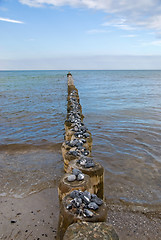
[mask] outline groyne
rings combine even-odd
[[[71,73],[67,74],[68,85],[67,108],[67,117],[65,121],[65,138],[62,147],[62,153],[64,164],[65,175],[61,178],[58,188],[60,211],[57,235],[57,240],[74,239],[82,240],[85,239],[104,239],[119,240],[118,236],[113,227],[106,224],[107,212],[107,207],[104,198],[104,170],[100,163],[93,160],[91,150],[92,152],[92,136],[90,132],[83,122],[84,116],[82,112],[82,107],[80,104],[78,89],[75,87],[73,78]]]

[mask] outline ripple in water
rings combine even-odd
[[[150,212],[156,208],[159,212],[161,209],[161,194],[160,190],[161,184],[161,150],[160,146],[161,138],[161,123],[160,119],[161,107],[161,71],[97,71],[89,72],[85,72],[77,73],[77,81],[76,86],[78,87],[85,117],[85,121],[93,136],[93,148],[92,152],[96,160],[100,162],[105,167],[105,191],[107,202],[112,203],[123,204],[129,206],[134,210],[141,209],[146,209],[147,205]]]
[[[161,195],[160,191],[161,185],[161,150],[160,146],[161,138],[161,123],[160,119],[161,107],[161,71],[73,71],[72,73],[75,80],[75,84],[78,89],[85,119],[84,121],[91,132],[93,137],[93,148],[92,153],[95,159],[101,163],[105,169],[105,188],[106,198],[109,203],[114,202],[130,206],[132,210],[147,209],[160,209],[161,203]],[[1,175],[1,194],[10,193],[14,192],[18,196],[26,195],[45,187],[52,186],[56,184],[63,168],[60,149],[52,150],[51,145],[63,142],[64,123],[66,115],[66,96],[67,92],[66,77],[66,71],[50,71],[34,72],[17,72],[1,73],[0,77],[1,89],[0,96],[4,103],[1,107],[0,129],[1,133],[0,139],[1,143],[0,149],[1,153],[0,167]],[[12,144],[25,144],[38,146],[38,149],[15,150],[11,153],[5,146]],[[42,146],[48,146],[45,150]]]
[[[18,198],[22,198],[27,196],[35,192],[38,192],[46,188],[56,187],[60,178],[62,174],[63,164],[61,154],[59,149],[61,145],[57,144],[54,150],[54,146],[46,147],[43,148],[30,146],[9,146],[9,150],[0,152],[0,177],[1,181],[0,196],[6,196]]]

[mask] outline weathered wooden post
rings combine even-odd
[[[94,222],[96,223],[90,222],[77,222],[79,223],[75,223],[69,226],[67,230],[63,239],[64,240],[82,240],[86,239],[91,240],[119,240],[119,238],[116,232],[112,226],[110,225],[108,225],[104,222]],[[81,232],[80,230],[81,228]]]
[[[75,168],[78,168],[80,170],[85,174],[89,176],[91,180],[91,184],[92,192],[98,195],[99,198],[104,199],[104,168],[101,166],[102,165],[96,162],[92,162],[94,163],[94,166],[90,167],[85,167],[85,165],[81,165],[80,163],[81,159],[77,159],[79,160],[74,160],[70,162],[66,171],[68,173],[73,172],[71,171]],[[84,159],[90,159],[88,158],[82,158],[82,161],[84,161]]]
[[[65,174],[60,180],[59,186],[58,189],[59,200],[62,201],[66,195],[67,195],[73,191],[74,190],[79,190],[83,191],[87,190],[90,191],[91,189],[91,181],[89,176],[88,175],[84,175],[84,178],[81,180],[77,180],[75,176],[70,174]]]
[[[90,222],[104,222],[106,221],[107,213],[107,208],[105,203],[94,195],[91,195],[87,192],[73,191],[71,194],[66,196],[62,201],[60,208],[59,227],[58,226],[57,240],[62,240],[65,233],[65,232],[69,226],[73,223],[85,221]],[[92,201],[92,199],[93,199],[97,198],[96,202]],[[91,196],[90,198],[86,197],[89,195]]]

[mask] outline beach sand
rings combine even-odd
[[[160,216],[156,213],[155,212],[146,214],[140,211],[131,211],[120,205],[111,205],[109,206],[108,207],[108,213],[107,222],[111,224],[112,224],[119,236],[119,240],[161,240],[161,214]]]
[[[57,188],[47,189],[42,191],[38,193],[33,194],[27,197],[22,199],[18,199],[3,197],[0,198],[0,239],[5,240],[3,239],[10,240],[36,240],[51,239],[51,240],[55,239],[58,221],[59,211],[59,206],[58,199]]]
[[[44,240],[45,239],[54,240],[56,236],[57,227],[58,223],[59,211],[59,204],[58,199],[57,188],[52,188],[46,189],[38,193],[35,193],[23,199],[19,199],[3,197],[0,198],[0,239],[3,240]],[[115,205],[108,206],[108,213],[107,222],[113,225],[119,236],[120,240],[161,240],[161,218],[149,215],[149,216],[141,213],[135,212],[127,211],[120,206]]]

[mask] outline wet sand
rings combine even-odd
[[[2,240],[6,239],[7,240],[39,240],[48,239],[52,240],[55,239],[57,227],[59,211],[58,196],[56,187],[55,188],[47,189],[42,191],[38,193],[33,194],[25,198],[21,199],[17,199],[4,197],[0,197],[0,239]]]
[[[0,197],[0,239],[3,240],[42,240],[47,239],[54,240],[56,236],[59,212],[59,206],[58,199],[57,188],[50,188],[34,194],[22,199],[9,198],[5,197]],[[140,212],[135,212],[129,211],[120,205],[114,205],[110,204],[112,205],[108,205],[108,213],[107,222],[113,225],[119,236],[120,240],[161,240],[161,217],[154,215],[156,214],[148,215],[144,214]]]
[[[119,240],[161,240],[161,214],[160,217],[157,213],[155,216],[155,213],[147,214],[144,213],[131,211],[127,209],[120,205],[108,205],[108,212],[107,223],[108,223],[112,224],[119,236]]]

